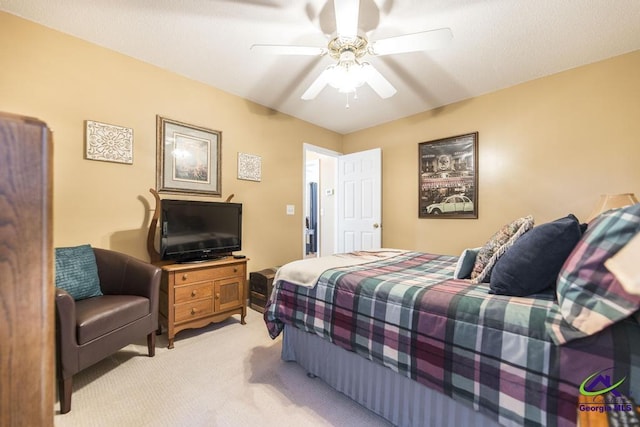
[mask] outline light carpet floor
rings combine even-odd
[[[390,426],[388,422],[327,385],[320,378],[310,379],[298,364],[280,360],[281,337],[272,341],[268,334],[260,313],[248,309],[247,325],[240,325],[239,316],[234,316],[226,321],[200,329],[183,331],[176,336],[174,349],[168,350],[166,334],[156,337],[156,357],[148,358],[145,338],[74,376],[74,382],[71,413],[59,415],[59,403],[55,407],[54,425],[58,427],[167,426],[301,426]]]

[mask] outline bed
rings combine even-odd
[[[397,425],[527,425],[554,426],[575,425],[580,411],[600,410],[604,405],[578,404],[579,397],[602,395],[616,399],[640,396],[640,327],[637,317],[640,297],[625,294],[600,265],[640,231],[640,204],[632,208],[603,215],[570,243],[553,287],[543,285],[531,295],[517,296],[496,293],[492,282],[498,282],[500,260],[527,258],[518,251],[529,254],[532,248],[516,244],[540,238],[543,226],[533,227],[532,221],[511,223],[507,234],[502,228],[484,245],[494,248],[484,267],[494,271],[489,277],[461,278],[459,272],[465,253],[459,257],[411,251],[392,250],[336,256],[329,260],[297,261],[279,270],[263,317],[272,339],[284,332],[282,358],[300,363],[307,371]],[[523,270],[540,261],[548,266],[549,245],[534,261],[528,260]],[[612,408],[625,411],[625,405]]]

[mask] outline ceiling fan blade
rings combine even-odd
[[[376,41],[371,44],[371,50],[373,54],[378,56],[390,54],[411,52],[435,49],[444,46],[452,40],[453,34],[449,28],[437,29],[399,36],[383,39]]]
[[[307,100],[311,100],[315,98],[329,82],[330,73],[329,69],[325,69],[316,79],[303,94],[300,99]]]
[[[367,63],[363,63],[363,69],[366,83],[382,98],[385,99],[390,97],[394,95],[397,91],[382,74],[375,69],[371,64]]]
[[[359,5],[359,0],[334,0],[334,6],[336,21],[336,28],[337,36],[343,38],[356,38],[358,31]]]
[[[317,56],[321,56],[328,52],[326,48],[302,46],[284,45],[253,44],[250,48],[251,50],[267,54],[284,55],[298,55]]]

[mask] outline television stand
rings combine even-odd
[[[159,299],[159,319],[160,330],[163,326],[167,328],[168,349],[174,348],[174,339],[177,333],[185,329],[200,328],[213,323],[217,323],[227,319],[235,314],[240,314],[240,323],[244,325],[247,307],[246,265],[248,258],[238,259],[231,257],[225,257],[224,259],[194,263],[156,264],[162,268],[162,276]]]

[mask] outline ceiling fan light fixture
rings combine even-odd
[[[365,77],[363,67],[361,64],[356,61],[350,62],[339,62],[338,64],[332,65],[327,69],[330,71],[328,84],[342,93],[353,93],[365,83]]]
[[[375,56],[422,51],[440,47],[453,39],[451,28],[442,28],[380,39],[374,41],[370,44],[364,31],[358,26],[360,10],[360,0],[326,0],[333,3],[333,10],[335,15],[336,29],[334,37],[329,41],[326,48],[273,45],[253,45],[252,49],[270,53],[321,56],[327,55],[336,61],[321,72],[301,96],[302,100],[314,100],[328,84],[347,96],[347,101],[352,94],[356,99],[356,89],[366,84],[382,99],[390,98],[397,93],[395,87],[374,67],[363,59],[366,55]]]

